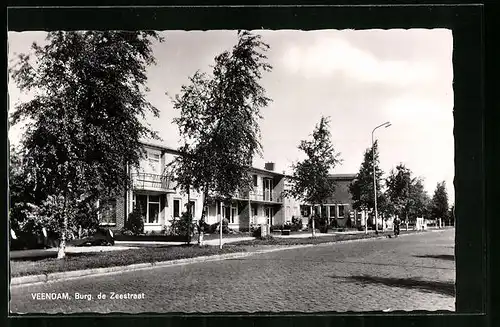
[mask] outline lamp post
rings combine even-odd
[[[374,195],[374,199],[375,219],[375,229],[377,233],[378,231],[378,218],[377,203],[377,199],[376,178],[375,160],[374,153],[374,134],[375,130],[381,127],[385,127],[386,128],[392,125],[391,124],[390,122],[386,122],[380,125],[379,125],[373,129],[372,134],[372,155],[373,175],[373,179]],[[382,225],[382,231],[384,228],[383,223]]]

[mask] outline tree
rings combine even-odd
[[[426,198],[427,196],[424,190],[423,183],[420,178],[412,177],[412,171],[400,163],[395,169],[391,170],[390,174],[386,180],[387,190],[386,192],[392,207],[392,211],[398,215],[402,221],[404,221],[408,227],[409,219],[413,219],[424,214],[425,212]]]
[[[455,226],[455,207],[453,204],[450,208],[449,214],[450,224],[451,226]]]
[[[438,182],[432,199],[431,210],[431,214],[434,219],[448,220],[449,207],[447,191],[446,190],[446,185],[445,181],[443,181],[439,183]]]
[[[364,211],[373,211],[375,206],[374,195],[374,164],[375,166],[376,185],[377,195],[377,201],[381,209],[385,207],[383,202],[385,201],[384,195],[381,191],[380,181],[383,173],[379,166],[379,162],[378,141],[375,141],[372,147],[365,150],[364,156],[364,160],[356,177],[349,187],[349,191],[351,194],[353,201],[353,209]]]
[[[179,148],[182,153],[172,164],[176,173],[175,180],[186,193],[192,188],[203,194],[203,209],[199,224],[199,228],[205,225],[205,208],[210,198],[228,202],[237,190],[248,190],[250,183],[248,174],[254,155],[261,154],[260,133],[259,122],[262,117],[260,112],[272,100],[265,96],[265,90],[259,83],[263,72],[269,72],[272,68],[267,62],[265,53],[269,47],[259,36],[245,31],[238,31],[238,41],[231,51],[226,51],[215,57],[215,64],[211,75],[197,71],[189,80],[190,84],[182,86],[180,93],[173,98],[174,108],[180,111],[180,117],[174,119],[183,139],[183,145]]]
[[[32,45],[32,54],[20,54],[14,66],[10,68],[10,73],[20,89],[35,94],[32,99],[17,106],[11,117],[13,125],[26,118],[29,123],[21,144],[25,151],[24,160],[28,181],[35,184],[36,191],[47,195],[42,201],[33,204],[34,216],[42,212],[50,219],[56,220],[53,225],[60,236],[59,259],[65,256],[65,245],[71,225],[78,225],[79,209],[91,207],[102,195],[114,196],[130,183],[126,165],[137,166],[142,155],[140,138],[157,138],[157,134],[141,121],[149,111],[158,117],[158,110],[145,99],[146,68],[155,62],[152,52],[153,40],[163,41],[156,32],[94,31],[82,31],[68,32],[59,31],[48,33],[45,46]]]
[[[322,210],[324,204],[328,197],[332,195],[335,190],[335,184],[329,175],[336,165],[340,163],[339,154],[336,154],[331,140],[331,134],[329,130],[329,117],[321,117],[319,124],[314,128],[311,141],[303,140],[297,148],[305,152],[307,158],[293,165],[292,181],[290,189],[286,193],[313,206],[320,205]],[[312,222],[312,236],[315,237],[315,220],[313,217]]]

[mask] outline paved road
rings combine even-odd
[[[454,310],[454,283],[455,279],[454,248],[454,229],[445,231],[414,234],[394,239],[382,239],[280,251],[271,253],[254,255],[240,259],[168,267],[60,282],[31,286],[19,286],[12,288],[11,311],[16,313],[33,312],[55,313],[60,312],[172,312],[297,311],[301,312],[334,311],[411,310]],[[70,299],[32,299],[44,297],[39,292],[60,294],[68,292]],[[138,294],[136,299],[109,299],[111,292]],[[93,299],[75,299],[75,292],[92,295]],[[108,295],[106,299],[97,299],[99,292]]]

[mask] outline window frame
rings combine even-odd
[[[174,198],[172,204],[172,218],[174,219],[179,218],[181,217],[181,213],[182,199],[180,198]],[[175,204],[178,200],[178,208],[177,206],[178,212],[178,216],[174,215],[176,214],[175,212],[176,208]]]

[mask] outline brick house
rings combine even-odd
[[[143,143],[145,156],[140,163],[139,169],[129,167],[128,171],[132,180],[132,188],[123,191],[123,196],[99,203],[101,210],[100,217],[101,225],[117,231],[123,228],[127,218],[134,208],[140,208],[144,221],[144,228],[146,232],[155,231],[161,231],[170,225],[171,221],[180,217],[189,201],[193,207],[194,220],[201,218],[203,202],[203,195],[191,190],[189,198],[178,189],[172,179],[172,171],[167,167],[180,153],[176,150],[165,146]],[[211,224],[218,222],[220,216],[229,220],[229,228],[242,231],[247,231],[251,225],[262,224],[274,225],[292,221],[293,216],[300,216],[308,213],[300,202],[291,198],[285,197],[281,194],[289,185],[289,176],[274,171],[274,163],[266,163],[264,169],[256,168],[251,168],[249,172],[251,176],[253,188],[250,192],[236,192],[230,204],[217,201],[207,201],[206,212],[206,223]],[[353,207],[347,187],[356,175],[332,175],[337,184],[336,190],[326,205],[328,217],[332,219],[337,219],[339,225],[345,224],[346,217]]]

